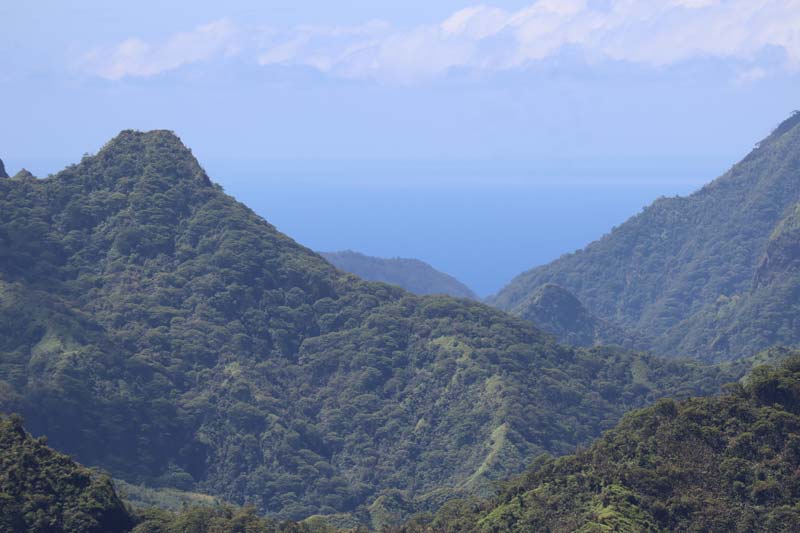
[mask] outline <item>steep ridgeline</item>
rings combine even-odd
[[[679,354],[721,359],[750,355],[773,344],[797,345],[800,341],[800,272],[797,268],[798,250],[798,209],[800,205],[800,113],[795,113],[726,174],[688,197],[662,198],[587,248],[520,275],[490,301],[496,306],[524,317],[529,296],[546,283],[558,284],[574,294],[593,313],[607,321],[638,331],[653,339],[653,349],[660,354]]]
[[[9,176],[6,171],[3,161],[0,158],[0,179],[4,178],[8,178]]]
[[[621,327],[603,320],[588,311],[572,293],[555,284],[546,284],[537,288],[520,308],[522,318],[532,321],[539,328],[556,336],[559,342],[579,346],[617,345],[637,349],[646,349],[649,345],[649,341],[636,333],[628,331]]]
[[[800,357],[793,358],[777,368],[761,367],[752,373],[744,387],[737,385],[724,396],[683,401],[661,400],[652,407],[626,415],[622,422],[583,452],[572,456],[538,461],[527,474],[509,483],[493,502],[461,501],[447,503],[433,520],[420,517],[402,531],[517,532],[542,531],[628,531],[632,532],[701,531],[798,531],[800,521]]]
[[[70,458],[47,447],[43,439],[33,439],[23,428],[19,417],[0,417],[0,530],[10,532],[37,531],[67,531],[79,533],[105,533],[131,530],[134,521],[117,495],[109,478],[100,476],[73,462]]]
[[[419,297],[389,285],[367,282],[338,270],[312,251],[300,246],[213,185],[188,149],[169,131],[125,131],[97,153],[45,180],[25,177],[0,180],[0,411],[23,413],[33,434],[48,436],[53,446],[129,482],[209,493],[231,502],[254,504],[260,512],[301,519],[315,513],[349,513],[364,521],[385,520],[384,493],[392,488],[421,508],[434,508],[453,492],[482,493],[491,481],[518,472],[538,453],[565,454],[611,427],[625,411],[662,397],[707,394],[729,379],[732,367],[708,367],[605,349],[583,350],[559,346],[529,323],[476,302],[446,297]]]
[[[394,258],[390,259],[367,256],[353,251],[343,251],[339,252],[321,252],[322,256],[339,269],[356,275],[366,280],[383,282],[399,286],[410,292],[419,295],[443,294],[455,297],[467,298],[478,300],[477,296],[465,285],[453,277],[437,270],[427,263],[414,259]]]

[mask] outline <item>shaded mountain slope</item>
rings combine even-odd
[[[554,284],[545,284],[536,289],[520,308],[522,318],[532,321],[539,328],[556,336],[559,342],[579,346],[616,345],[641,349],[646,349],[649,345],[648,341],[641,336],[598,318],[586,309],[572,293]]]
[[[660,199],[598,241],[577,252],[520,275],[491,300],[494,305],[521,315],[525,314],[525,302],[537,288],[547,283],[555,283],[575,294],[590,310],[604,320],[637,330],[654,339],[654,349],[661,353],[690,353],[696,356],[724,358],[752,354],[774,342],[793,344],[800,342],[800,328],[796,328],[796,305],[782,310],[770,309],[770,299],[758,295],[759,291],[778,291],[782,296],[782,302],[791,302],[786,287],[800,287],[798,276],[784,277],[780,282],[784,287],[768,287],[774,280],[761,276],[754,292],[754,278],[765,260],[771,237],[785,218],[792,217],[800,201],[800,114],[795,114],[783,123],[742,161],[721,177],[690,196]],[[747,325],[745,317],[759,319],[759,330],[742,331]]]
[[[455,297],[478,299],[474,292],[465,285],[453,277],[437,270],[425,262],[415,259],[393,258],[389,259],[368,256],[350,250],[338,252],[322,252],[321,255],[339,269],[349,272],[369,281],[378,281],[400,286],[406,290],[418,295],[444,294]]]
[[[71,458],[48,447],[45,438],[34,439],[23,429],[21,417],[0,417],[0,530],[7,532],[50,533],[164,533],[180,531],[203,532],[221,532],[246,531],[250,533],[310,533],[311,529],[297,523],[279,523],[258,517],[252,509],[242,509],[220,505],[197,507],[184,506],[176,513],[153,508],[129,509],[122,501],[110,479],[106,476],[92,471],[74,462]],[[316,528],[314,533],[324,533],[328,529]]]
[[[776,368],[763,366],[755,370],[743,386],[736,384],[726,396],[681,401],[661,400],[652,407],[626,415],[620,424],[584,451],[567,457],[538,461],[526,475],[508,484],[496,500],[483,502],[465,501],[448,503],[432,522],[423,518],[408,526],[407,531],[725,531],[797,531],[800,520],[800,357],[795,356]]]
[[[254,504],[260,512],[301,519],[312,514],[351,513],[368,522],[383,511],[377,502],[386,491],[399,490],[434,507],[454,493],[486,493],[492,480],[514,474],[539,453],[565,454],[611,427],[625,411],[664,396],[706,395],[731,378],[732,367],[708,367],[605,349],[583,350],[559,346],[529,323],[479,303],[445,297],[418,297],[390,285],[366,282],[338,270],[312,251],[300,246],[213,185],[191,153],[171,131],[125,131],[95,154],[47,179],[13,178],[0,180],[0,410],[24,413],[33,434],[46,434],[55,447],[130,482],[210,493],[227,501]]]
[[[130,530],[133,526],[133,519],[115,492],[109,478],[98,475],[75,463],[68,457],[47,447],[44,439],[34,439],[23,430],[19,417],[0,417],[0,531],[69,531],[79,533],[110,533]]]

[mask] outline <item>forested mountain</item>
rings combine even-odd
[[[651,407],[626,415],[620,424],[578,455],[537,461],[527,473],[508,484],[494,501],[460,501],[447,503],[434,519],[419,517],[403,531],[514,532],[547,531],[777,531],[793,532],[800,526],[800,356],[793,357],[778,367],[759,367],[743,385],[736,384],[723,396],[682,401],[662,400]]]
[[[109,478],[98,475],[75,463],[68,457],[48,448],[44,439],[34,439],[22,429],[21,418],[0,416],[0,530],[8,532],[42,531],[69,531],[79,533],[104,533],[130,530],[133,525],[133,519],[115,492]]]
[[[530,321],[543,330],[556,336],[559,342],[579,346],[616,345],[641,349],[646,349],[649,345],[648,340],[637,334],[603,320],[588,311],[574,295],[562,287],[552,284],[546,284],[537,288],[520,308],[520,316]]]
[[[1,158],[0,161],[0,178],[8,178],[9,176],[7,173],[3,162]]]
[[[176,513],[153,509],[133,510],[125,505],[107,476],[94,472],[74,462],[71,458],[48,447],[44,438],[34,439],[23,428],[21,418],[0,416],[0,530],[5,532],[52,533],[166,533],[173,532],[211,533],[234,532],[267,533],[324,533],[328,528],[310,528],[301,524],[276,522],[258,517],[252,509],[242,509],[223,506],[185,508]]]
[[[23,168],[12,177],[18,180],[31,179],[36,177],[29,171],[27,169]]]
[[[726,174],[687,197],[662,198],[596,242],[575,253],[566,255],[554,262],[521,274],[490,301],[496,306],[524,316],[531,295],[541,286],[552,282],[570,291],[593,313],[604,320],[639,331],[654,340],[652,348],[661,354],[690,354],[697,357],[722,359],[752,354],[773,344],[800,344],[800,279],[796,265],[798,254],[797,228],[800,203],[800,113],[795,113]]]
[[[406,290],[418,295],[446,294],[455,297],[478,299],[474,292],[465,285],[453,277],[437,270],[427,263],[416,259],[372,257],[350,250],[337,252],[321,252],[322,256],[339,269],[349,272],[369,281],[378,281],[400,286]]]
[[[539,453],[565,454],[609,428],[627,411],[666,395],[682,397],[712,392],[739,371],[733,366],[709,367],[606,349],[585,350],[560,346],[529,323],[476,302],[442,296],[421,298],[390,285],[366,282],[336,269],[318,255],[291,240],[213,184],[187,148],[170,131],[123,132],[95,154],[45,180],[24,176],[0,180],[0,410],[23,413],[32,433],[47,436],[54,447],[127,481],[210,493],[230,502],[255,504],[259,512],[300,519],[313,514],[347,513],[366,523],[388,523],[417,508],[433,509],[454,493],[486,493],[490,482],[517,472]]]

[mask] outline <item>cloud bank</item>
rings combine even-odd
[[[116,80],[126,77],[148,77],[178,68],[185,65],[210,60],[216,58],[234,56],[241,52],[241,30],[226,18],[197,27],[193,31],[176,33],[160,44],[151,44],[135,38],[128,39],[110,48],[92,50],[83,59],[81,63],[84,68],[101,77],[112,80]]]
[[[741,63],[741,80],[754,80],[768,75],[770,69],[800,70],[800,0],[539,0],[515,12],[484,5],[463,8],[439,23],[400,31],[387,22],[377,21],[350,27],[300,26],[287,31],[243,26],[224,19],[172,36],[158,44],[131,38],[109,48],[93,50],[84,57],[83,67],[91,73],[109,79],[151,76],[190,64],[239,56],[264,66],[306,66],[335,77],[411,83],[443,76],[457,68],[488,72],[520,70],[569,50],[591,63],[616,60],[658,68],[696,59],[716,58]]]

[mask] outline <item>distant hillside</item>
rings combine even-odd
[[[662,400],[652,407],[626,415],[620,424],[587,449],[573,456],[537,461],[527,474],[508,484],[496,499],[489,501],[462,501],[447,503],[433,520],[421,517],[402,531],[517,532],[544,531],[746,531],[795,532],[800,524],[800,377],[800,357],[796,356],[777,368],[763,367],[756,369],[743,386],[737,384],[724,396],[680,401]]]
[[[800,341],[800,272],[798,264],[798,210],[800,206],[800,114],[794,114],[728,173],[688,197],[662,198],[587,248],[520,275],[490,301],[498,307],[525,317],[532,293],[545,284],[557,284],[574,294],[591,313],[608,322],[639,331],[653,339],[653,350],[663,354],[688,354],[701,358],[722,359],[748,355],[775,344],[797,345]]]
[[[173,133],[124,131],[96,153],[44,180],[25,176],[0,180],[0,411],[24,413],[29,429],[86,465],[99,466],[130,483],[204,493],[286,518],[344,514],[370,524],[389,523],[408,511],[393,506],[399,493],[415,508],[433,509],[455,494],[486,494],[494,481],[518,472],[540,453],[566,454],[613,426],[624,412],[664,397],[709,394],[732,377],[732,367],[711,367],[608,349],[580,349],[558,345],[530,323],[477,302],[443,296],[419,297],[392,285],[364,281],[340,270],[283,234],[213,184],[195,158]]]
[[[603,320],[590,313],[575,296],[565,289],[553,284],[545,284],[536,289],[521,307],[521,317],[531,321],[541,329],[556,336],[560,342],[578,346],[617,345],[644,350],[650,346],[648,340],[637,334]]]
[[[468,287],[450,275],[441,272],[424,262],[415,259],[393,258],[389,259],[368,256],[354,251],[343,251],[339,252],[322,252],[321,255],[339,269],[352,273],[366,280],[384,282],[399,286],[415,294],[421,295],[444,294],[456,297],[468,298],[477,300],[478,298]]]

